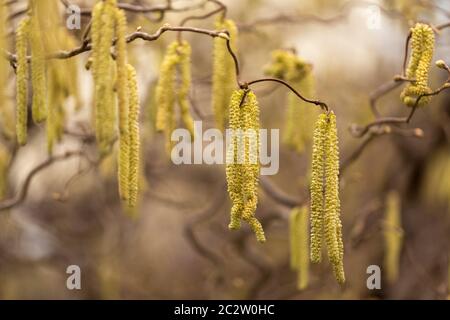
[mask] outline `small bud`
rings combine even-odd
[[[420,138],[424,137],[424,131],[420,128],[415,128],[414,130],[414,134],[415,136]]]
[[[447,69],[448,68],[446,64],[443,60],[437,60],[435,63],[435,65],[439,68],[443,69]]]

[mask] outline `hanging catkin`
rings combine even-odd
[[[345,282],[345,278],[343,266],[343,254],[342,227],[340,217],[339,181],[339,154],[337,133],[336,118],[333,112],[329,114],[327,135],[325,141],[325,179],[326,183],[325,190],[324,224],[328,255],[330,261],[336,278],[339,283]]]
[[[386,272],[387,280],[389,283],[393,283],[397,280],[399,271],[399,265],[401,249],[402,248],[403,232],[401,224],[401,207],[399,194],[395,190],[388,193],[386,198],[386,202],[384,230],[384,242],[385,246],[384,265]]]
[[[220,37],[214,38],[213,59],[212,95],[212,109],[213,107],[217,128],[222,131],[225,127],[228,115],[228,108],[231,95],[233,93],[236,83],[236,76],[234,62],[228,51],[226,40]],[[215,30],[227,30],[231,48],[232,48],[233,52],[237,53],[238,30],[233,20],[225,19],[216,21]]]
[[[332,266],[335,277],[339,283],[345,282],[345,278],[343,264],[343,254],[342,227],[340,217],[339,182],[339,154],[336,121],[335,114],[332,112],[326,115],[322,114],[319,116],[314,134],[313,154],[312,159],[311,198],[311,262],[316,263],[321,262],[321,254],[323,239],[325,237],[328,255],[329,260]]]
[[[17,140],[20,145],[25,145],[27,141],[27,126],[28,110],[27,106],[28,86],[27,87],[28,79],[27,48],[28,36],[30,32],[30,18],[26,16],[19,24],[16,33],[16,47],[17,65],[16,88],[16,99],[17,103],[16,116],[16,132]]]
[[[258,185],[260,165],[259,164],[259,109],[256,97],[252,91],[240,89],[235,91],[232,95],[229,110],[229,117],[231,133],[231,142],[227,150],[227,164],[226,171],[229,195],[232,202],[230,229],[239,229],[242,220],[248,223],[255,234],[258,242],[265,242],[265,237],[263,229],[260,223],[255,216],[255,212],[258,200]]]
[[[303,59],[297,56],[292,52],[288,50],[276,50],[272,52],[272,62],[265,67],[265,74],[271,76],[279,78],[287,81],[305,97],[311,97],[315,95],[314,84],[314,78],[312,72],[312,66]],[[305,102],[299,99],[293,92],[288,92],[288,99],[285,130],[283,137],[283,142],[291,148],[300,154],[304,152],[306,146],[311,142],[312,138],[313,126],[312,127],[313,119],[318,115],[318,110],[312,108]]]
[[[325,140],[327,125],[327,114],[320,114],[316,123],[314,134],[312,157],[311,184],[310,183],[311,203],[311,253],[310,251],[312,263],[317,263],[321,262],[322,256],[323,229],[324,211],[323,206],[324,200],[324,196],[323,192],[324,188],[324,173],[325,151]]]
[[[115,108],[109,104],[112,93],[111,68],[112,61],[110,50],[114,35],[114,21],[116,9],[112,1],[99,1],[94,7],[92,15],[91,38],[92,36],[92,70],[95,84],[94,101],[95,124],[97,141],[101,155],[110,152],[112,142],[114,139],[114,124],[110,122],[114,119]],[[126,70],[123,84],[124,82],[126,88]],[[121,40],[118,39],[118,46]]]
[[[128,124],[129,144],[129,161],[128,206],[133,209],[136,205],[139,187],[139,156],[140,152],[139,123],[139,98],[137,85],[136,72],[132,66],[128,64],[127,66],[128,80],[129,102]]]
[[[188,42],[184,41],[183,43],[178,46],[178,52],[180,56],[179,72],[180,76],[180,84],[178,88],[178,93],[177,98],[180,109],[181,117],[185,126],[189,131],[192,137],[194,137],[193,119],[190,113],[190,109],[189,105],[188,96],[191,84],[191,48]]]
[[[31,52],[31,79],[33,92],[32,99],[32,118],[37,123],[44,121],[47,115],[47,101],[46,96],[47,92],[46,87],[46,62],[44,50],[42,28],[39,15],[38,6],[44,2],[33,0],[31,2],[32,9],[31,10],[31,17],[30,24],[31,32],[29,33]]]
[[[193,136],[193,121],[189,109],[188,95],[191,81],[190,62],[191,49],[189,44],[185,41],[174,41],[168,47],[160,69],[160,77],[155,92],[155,99],[157,104],[156,127],[157,131],[164,132],[166,139],[166,150],[169,155],[172,147],[171,135],[176,125],[175,112],[174,108],[175,100],[179,104],[181,116],[185,126]],[[180,81],[181,82],[177,92],[176,80],[177,76],[177,68],[179,69]]]
[[[401,94],[401,98],[404,104],[410,107],[415,106],[420,95],[428,94],[432,92],[428,85],[428,75],[431,62],[433,55],[435,38],[433,29],[428,24],[417,23],[411,30],[411,46],[412,50],[410,59],[406,74],[407,78],[411,80],[404,89]],[[423,96],[419,101],[417,105],[420,106],[426,105],[430,100],[431,96]]]
[[[2,200],[7,196],[8,186],[8,177],[9,167],[11,159],[11,154],[7,147],[2,143],[0,143],[0,200]]]
[[[307,287],[309,280],[309,269],[308,226],[308,210],[306,206],[300,207],[296,207],[292,209],[289,220],[290,238],[291,269],[297,272],[297,288],[301,290]]]
[[[126,26],[126,18],[124,12],[121,10],[116,10],[115,15],[117,26],[116,30],[117,34],[116,54],[117,70],[117,87],[119,110],[119,164],[118,169],[119,189],[119,193],[124,200],[131,202],[129,193],[130,187],[129,183],[130,181],[130,165],[129,161],[131,156],[130,152],[129,123],[128,115],[129,109],[129,102],[128,98],[129,90],[129,85],[128,81],[129,77],[129,71],[126,64],[126,42],[125,38]]]

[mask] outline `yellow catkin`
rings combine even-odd
[[[164,132],[166,137],[166,149],[169,154],[172,146],[170,140],[170,136],[175,127],[175,122],[174,105],[176,97],[175,92],[176,68],[180,60],[180,56],[177,54],[178,42],[173,42],[168,47],[161,66],[159,74],[160,76],[155,91],[155,100],[157,104],[156,126],[156,130],[160,132]]]
[[[11,154],[7,147],[2,143],[0,143],[0,200],[2,200],[7,196],[8,186],[8,175],[10,162],[11,158]]]
[[[289,82],[305,97],[311,97],[315,95],[314,88],[314,79],[311,65],[301,58],[297,56],[292,52],[288,50],[276,50],[272,52],[272,60],[270,64],[265,67],[265,74],[285,80]],[[299,153],[303,153],[307,145],[311,142],[313,129],[312,124],[319,111],[300,99],[294,93],[288,92],[288,108],[286,118],[286,123],[283,138],[284,143],[294,150]]]
[[[130,190],[129,182],[130,172],[130,165],[129,161],[130,157],[129,118],[128,120],[129,104],[129,97],[128,72],[126,54],[126,41],[125,37],[126,27],[126,17],[123,10],[116,10],[115,15],[117,27],[116,29],[117,35],[116,56],[117,66],[117,87],[119,110],[119,152],[118,167],[119,193],[122,199],[127,200],[131,202],[135,202],[135,198],[130,200],[129,190]]]
[[[46,63],[43,40],[42,27],[38,13],[38,6],[44,2],[34,0],[30,2],[32,4],[30,26],[31,30],[29,35],[31,51],[31,78],[33,95],[32,96],[32,118],[37,123],[44,121],[47,115],[47,101],[46,96],[47,92],[46,87]]]
[[[116,109],[109,104],[112,91],[111,66],[112,62],[110,50],[114,35],[114,29],[115,7],[109,1],[105,2],[98,2],[94,7],[92,15],[92,25],[91,29],[92,45],[92,68],[95,84],[94,101],[95,124],[97,141],[101,155],[110,152],[112,142],[114,138],[113,124],[111,124],[112,114]],[[126,88],[126,73],[124,82]]]
[[[47,143],[48,153],[51,154],[54,146],[61,138],[63,133],[64,123],[64,114],[63,105],[65,97],[64,96],[64,87],[60,84],[64,83],[60,79],[61,75],[59,71],[60,64],[54,62],[49,66],[48,79],[48,97],[49,105],[47,119]]]
[[[128,205],[130,208],[134,208],[137,202],[139,187],[139,168],[140,162],[139,158],[140,154],[139,115],[139,98],[137,85],[136,72],[134,68],[130,65],[127,64],[128,74],[129,104],[128,124],[129,142],[129,167],[128,200]]]
[[[8,77],[11,73],[11,69],[8,63],[8,59],[0,59],[0,129],[0,133],[7,139],[13,139],[15,134],[14,121],[14,106],[8,96],[7,91],[7,84],[9,80]],[[0,5],[0,30],[7,30],[8,20],[7,22],[8,12],[8,6],[4,5]],[[9,40],[4,31],[0,35],[0,48],[9,49]]]
[[[384,266],[386,273],[387,280],[389,283],[393,283],[398,279],[401,248],[402,248],[403,232],[401,224],[401,206],[399,193],[395,191],[388,192],[386,199],[385,219],[384,230],[384,241],[385,247],[384,262]]]
[[[292,209],[290,216],[290,235],[291,269],[297,271],[297,289],[302,290],[308,286],[309,278],[309,259],[308,236],[308,210],[306,206],[300,207],[296,207]]]
[[[188,96],[191,84],[191,48],[188,42],[184,41],[178,47],[178,52],[180,56],[180,63],[179,68],[180,78],[181,82],[178,88],[178,93],[177,97],[181,115],[183,122],[186,128],[190,133],[192,138],[194,136],[194,132],[193,119],[190,113],[190,110]]]
[[[160,132],[164,132],[166,139],[166,150],[169,155],[172,147],[171,135],[176,125],[174,105],[177,100],[180,109],[180,113],[184,124],[193,137],[193,120],[189,109],[188,94],[190,89],[191,79],[191,69],[190,65],[191,49],[190,45],[186,42],[173,41],[168,47],[160,69],[160,76],[155,91],[155,100],[157,104],[156,125],[156,130]],[[180,81],[180,85],[176,87],[177,71],[179,71]]]
[[[234,90],[236,83],[236,79],[235,68],[233,59],[229,53],[227,47],[226,40],[220,37],[214,38],[213,59],[212,95],[212,108],[213,108],[216,121],[216,125],[218,129],[223,130],[225,127],[228,115],[228,106],[231,95]],[[224,21],[218,20],[215,26],[217,30],[228,30],[230,42],[231,47],[236,54],[237,51],[238,31],[234,21],[228,19],[222,20]]]
[[[28,38],[30,30],[30,18],[26,16],[19,24],[16,33],[16,47],[17,65],[16,88],[16,99],[17,103],[16,116],[16,132],[17,140],[20,145],[25,145],[27,141],[27,126],[28,110],[27,106],[28,86],[27,87],[28,79],[27,48]]]
[[[236,229],[240,227],[240,221],[242,220],[248,223],[255,234],[258,242],[264,242],[266,240],[262,226],[255,216],[258,199],[258,194],[259,172],[260,168],[259,159],[259,109],[256,97],[252,91],[241,90],[235,91],[232,95],[229,110],[230,128],[232,131],[231,143],[227,151],[227,166],[226,170],[229,196],[232,201],[231,218],[229,229]]]
[[[324,211],[323,209],[324,197],[323,191],[324,189],[324,182],[325,142],[325,138],[327,126],[327,118],[326,114],[320,114],[316,123],[314,134],[312,157],[311,184],[310,183],[311,203],[311,216],[310,214],[311,227],[310,254],[312,263],[319,263],[322,258],[322,247]]]
[[[324,228],[328,254],[329,259],[332,265],[335,276],[339,283],[345,283],[345,277],[343,263],[343,254],[342,227],[340,217],[339,181],[339,153],[336,122],[336,118],[333,112],[330,112],[328,120],[328,128],[325,141],[325,181],[326,185],[325,190],[325,197]]]
[[[408,79],[414,80],[405,87],[401,94],[401,99],[405,105],[411,107],[415,105],[419,96],[424,94],[428,94],[432,92],[428,85],[428,78],[429,70],[433,55],[435,38],[433,29],[428,24],[417,23],[411,30],[411,47],[412,51],[408,67],[406,71],[406,75]],[[418,106],[426,105],[430,100],[430,96],[424,96],[419,101]]]

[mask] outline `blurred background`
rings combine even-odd
[[[239,27],[239,57],[242,79],[251,80],[264,77],[264,68],[271,60],[271,51],[278,49],[293,49],[313,66],[317,98],[327,103],[337,115],[341,163],[354,156],[341,173],[341,211],[345,248],[344,263],[347,280],[344,286],[337,285],[327,262],[311,266],[309,286],[302,291],[296,288],[297,274],[289,268],[289,207],[277,195],[307,205],[311,146],[299,154],[282,145],[280,149],[280,169],[278,175],[265,177],[256,214],[265,228],[267,243],[260,245],[246,225],[239,231],[228,231],[230,203],[226,189],[224,165],[174,165],[164,153],[164,138],[153,130],[155,104],[152,98],[165,48],[177,35],[168,31],[155,42],[136,40],[128,45],[130,60],[137,70],[141,104],[142,188],[138,215],[130,218],[123,209],[118,196],[114,156],[94,165],[79,156],[56,161],[33,176],[23,201],[0,212],[0,299],[447,299],[449,287],[450,215],[450,96],[444,91],[432,99],[429,105],[417,111],[409,124],[381,128],[381,132],[369,133],[371,139],[354,137],[349,129],[354,124],[363,126],[375,119],[370,107],[371,94],[402,72],[406,37],[416,21],[427,22],[434,26],[450,21],[450,4],[443,0],[354,1],[350,0],[254,0],[236,1],[226,0],[227,14]],[[92,136],[91,114],[93,79],[85,67],[90,53],[83,53],[75,57],[77,75],[67,71],[66,77],[77,77],[78,93],[63,104],[66,115],[63,140],[53,149],[56,156],[70,150],[82,150],[95,159],[96,149]],[[44,128],[30,123],[28,145],[15,149],[3,136],[4,152],[12,156],[3,170],[4,201],[17,198],[31,171],[48,158]],[[201,34],[184,33],[183,38],[191,42],[193,83],[190,95],[194,119],[204,119],[204,126],[212,126],[211,89],[213,38]],[[397,281],[389,282],[382,276],[381,290],[369,290],[366,285],[368,265],[378,265],[383,269],[385,250],[383,236],[387,194],[393,191],[400,197],[402,241]],[[173,0],[174,8],[192,8],[185,11],[167,11],[159,22],[156,14],[127,13],[130,34],[140,25],[145,32],[152,33],[165,23],[177,26],[184,17],[207,13],[215,8],[215,4],[199,0]],[[272,83],[262,83],[254,86],[261,108],[261,128],[284,128],[288,89]],[[436,89],[446,81],[448,74],[433,64],[438,58],[450,63],[449,29],[442,29],[436,36],[436,45],[430,75],[430,87]],[[410,111],[399,99],[402,85],[378,99],[377,109],[382,116],[407,116]],[[13,32],[21,18],[20,11],[27,6],[27,0],[8,1],[8,32]],[[77,264],[81,269],[81,290],[68,290],[66,267]],[[186,25],[213,30],[215,17],[189,21]],[[81,30],[69,30],[77,47],[90,17],[82,15]],[[14,106],[14,75],[11,68],[5,87]],[[162,0],[121,1],[143,6],[164,5]],[[67,1],[89,10],[96,1],[71,0]],[[14,53],[14,35],[9,35],[7,46]],[[62,0],[60,17],[67,18]]]

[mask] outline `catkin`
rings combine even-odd
[[[123,10],[115,10],[115,17],[117,26],[116,30],[117,34],[116,56],[117,68],[117,87],[119,110],[119,155],[118,164],[119,193],[123,200],[128,200],[128,204],[136,202],[135,195],[133,194],[134,199],[130,199],[130,184],[129,186],[131,169],[130,159],[132,157],[130,149],[129,124],[129,102],[128,98],[129,90],[129,71],[127,67],[126,54],[126,42],[125,38],[126,24],[126,18]]]
[[[236,83],[236,76],[234,62],[228,51],[226,40],[220,37],[214,38],[213,57],[212,97],[212,108],[214,112],[217,128],[222,131],[225,127],[228,116],[228,105]],[[227,19],[222,20],[218,20],[215,26],[217,30],[228,30],[230,45],[235,54],[237,51],[238,31],[234,21]]]
[[[333,112],[329,114],[327,135],[325,141],[325,179],[326,183],[325,192],[324,224],[328,255],[330,261],[336,278],[339,283],[345,282],[345,278],[343,266],[343,254],[342,229],[340,218],[339,180],[339,154],[336,124],[336,118]]]
[[[232,133],[231,142],[227,150],[227,164],[226,171],[229,195],[232,202],[230,229],[239,229],[242,220],[248,223],[255,234],[258,242],[265,242],[265,235],[262,226],[255,216],[255,212],[258,200],[258,194],[259,172],[260,168],[259,159],[259,109],[256,97],[252,91],[240,89],[235,91],[232,95],[230,103],[229,112],[230,129]]]
[[[180,79],[181,82],[178,88],[178,93],[177,98],[180,109],[181,117],[185,126],[188,130],[193,138],[194,135],[193,119],[190,112],[188,97],[189,92],[191,84],[191,48],[188,42],[184,42],[178,46],[178,52],[180,56],[180,63],[179,67]]]
[[[431,96],[423,96],[417,104],[417,99],[421,96],[432,92],[428,85],[428,78],[429,70],[433,55],[435,38],[433,29],[428,24],[418,23],[411,29],[411,46],[412,50],[410,59],[406,74],[407,78],[411,80],[401,93],[401,99],[406,106],[412,107],[415,105],[422,106],[427,104],[430,100]]]
[[[139,98],[137,85],[136,72],[132,66],[128,64],[127,66],[128,80],[129,102],[128,124],[129,144],[129,161],[128,206],[133,209],[136,205],[139,187],[139,167],[140,163],[139,156],[140,152],[139,123]]]
[[[397,280],[399,272],[399,264],[403,238],[403,232],[401,224],[401,210],[400,197],[398,192],[392,191],[387,194],[386,201],[384,232],[384,242],[385,246],[384,265],[386,272],[387,280],[389,283],[393,283]]]
[[[186,127],[193,136],[193,121],[189,111],[188,95],[190,87],[191,78],[190,69],[190,60],[191,48],[187,42],[174,41],[168,47],[160,69],[160,76],[155,91],[155,100],[157,104],[156,126],[156,130],[164,133],[166,137],[166,150],[169,155],[172,147],[171,135],[176,125],[174,105],[176,100],[178,102],[182,119]],[[177,74],[178,67],[181,83],[177,91],[176,82]]]
[[[27,141],[27,126],[28,110],[27,106],[28,86],[27,87],[28,79],[27,48],[27,44],[30,31],[30,18],[26,16],[19,24],[16,33],[16,47],[17,65],[16,88],[16,99],[17,103],[16,116],[16,132],[17,140],[20,145],[25,145]]]
[[[7,147],[2,143],[0,143],[0,200],[2,200],[7,196],[8,186],[8,177],[9,167],[11,159],[11,154]]]
[[[300,291],[307,287],[309,280],[309,276],[308,231],[308,210],[306,206],[302,207],[296,207],[292,209],[289,222],[290,232],[291,269],[297,271],[297,287]]]
[[[301,58],[297,56],[292,52],[287,50],[276,50],[272,52],[272,62],[266,66],[264,70],[266,75],[276,77],[290,82],[293,87],[307,97],[311,97],[315,95],[314,84],[314,79],[311,65]],[[289,91],[288,99],[285,130],[283,136],[283,142],[288,146],[299,154],[303,153],[307,145],[309,145],[312,139],[313,126],[312,128],[313,119],[318,115],[318,110],[312,107],[305,102],[301,100],[293,93]]]
[[[42,28],[38,14],[38,3],[43,3],[35,0],[31,1],[32,7],[30,25],[31,31],[29,35],[31,51],[31,79],[33,92],[32,99],[32,117],[34,122],[39,123],[45,120],[47,115],[47,101],[46,96],[47,92],[46,87],[46,63],[43,40]]]
[[[324,188],[324,173],[325,151],[325,140],[327,125],[327,118],[326,114],[320,114],[316,123],[314,134],[312,157],[311,184],[310,183],[311,203],[311,213],[310,217],[311,223],[311,249],[310,253],[312,262],[317,263],[321,262],[322,256],[323,229],[324,211],[323,206],[324,200],[324,196],[323,192]]]
[[[321,254],[323,238],[325,239],[329,260],[332,266],[336,280],[340,283],[345,283],[345,277],[343,263],[343,256],[344,252],[342,236],[342,226],[340,218],[339,179],[339,154],[336,121],[335,114],[332,112],[326,115],[323,114],[319,116],[314,134],[314,138],[312,162],[312,173],[310,190],[311,194],[311,261],[315,263],[321,262]]]
[[[111,68],[112,60],[110,54],[110,49],[114,35],[114,28],[115,8],[109,1],[103,2],[99,1],[94,7],[92,15],[91,38],[92,36],[92,68],[95,84],[94,101],[95,124],[97,140],[101,154],[107,154],[111,149],[111,144],[114,138],[114,126],[111,121],[114,117],[110,114],[116,111],[108,102],[112,101],[109,98],[112,94]],[[126,88],[126,73],[124,82]]]

